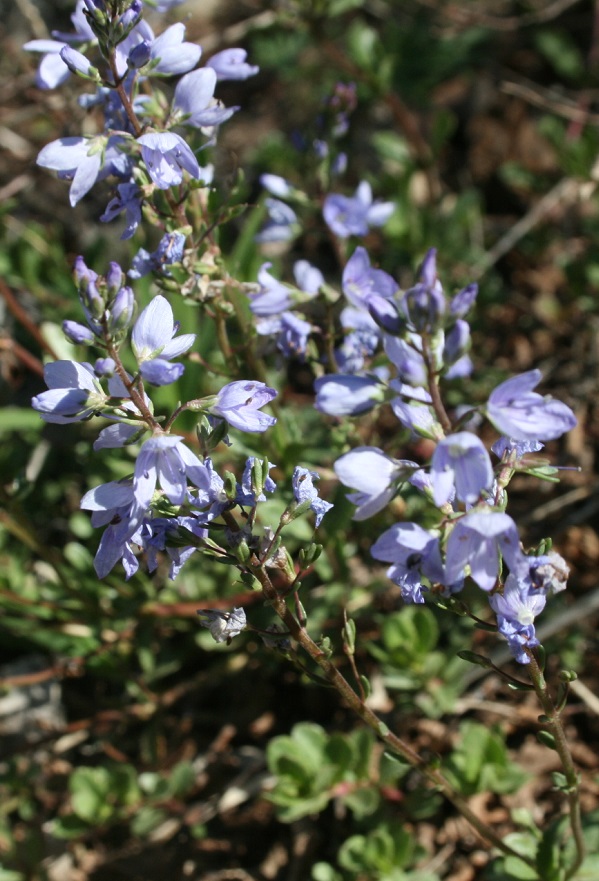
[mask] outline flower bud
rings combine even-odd
[[[66,45],[60,50],[60,56],[71,72],[82,77],[99,80],[99,72],[91,63],[87,57],[80,52],[70,46]]]
[[[110,310],[109,328],[112,332],[126,330],[129,326],[133,317],[135,304],[135,300],[133,291],[130,287],[126,286],[121,288],[116,295]]]
[[[127,58],[127,65],[130,69],[134,69],[138,70],[148,64],[151,58],[151,44],[147,41],[144,40],[137,44],[130,52]]]
[[[121,287],[122,287],[124,274],[119,264],[113,261],[109,265],[109,269],[105,276],[106,287],[110,296],[114,298]]]
[[[449,365],[453,364],[468,351],[470,344],[470,328],[468,323],[462,319],[458,319],[455,324],[445,336],[445,342],[443,352],[443,361],[445,365]]]
[[[62,328],[65,335],[70,341],[76,344],[86,344],[92,342],[94,339],[94,334],[91,329],[77,322],[69,320],[64,320],[62,326]]]

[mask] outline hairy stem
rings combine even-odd
[[[585,845],[583,835],[580,801],[579,776],[575,767],[560,716],[548,689],[543,673],[534,654],[531,650],[528,654],[531,662],[527,665],[530,678],[544,713],[543,723],[554,739],[555,749],[560,759],[567,784],[567,795],[569,810],[570,826],[576,849],[576,857],[564,876],[565,881],[573,877],[581,866],[585,855]]]

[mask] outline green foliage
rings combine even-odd
[[[505,742],[499,730],[495,728],[490,729],[476,722],[464,721],[460,726],[460,734],[457,746],[449,758],[444,764],[444,768],[458,790],[465,795],[471,795],[477,792],[488,791],[499,793],[511,793],[518,789],[527,778],[527,774],[510,760]]]
[[[339,850],[337,861],[342,873],[337,872],[329,864],[319,863],[312,868],[312,881],[342,881],[367,877],[376,881],[438,881],[439,876],[435,873],[419,871],[410,867],[421,857],[420,849],[416,846],[411,832],[396,825],[382,824],[366,835],[359,834],[352,836],[345,841]]]
[[[434,611],[426,606],[412,605],[380,618],[380,640],[367,644],[368,651],[380,662],[386,687],[403,692],[414,692],[415,703],[430,716],[437,716],[451,708],[462,687],[462,674],[468,667],[459,657],[448,657],[448,651],[439,644],[441,634]]]
[[[346,735],[340,734],[329,735],[317,724],[305,722],[294,726],[290,736],[279,736],[270,741],[267,751],[268,768],[276,777],[275,786],[267,796],[277,807],[279,818],[285,822],[291,822],[301,817],[321,812],[332,799],[338,799],[358,818],[372,813],[379,805],[379,795],[372,781],[372,768],[374,736],[367,730],[357,730]]]

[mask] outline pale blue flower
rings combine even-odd
[[[431,481],[433,489],[433,498],[436,505],[441,506],[448,502],[454,491],[457,498],[469,505],[476,504],[484,491],[489,492],[493,484],[493,471],[489,454],[478,437],[470,432],[465,431],[453,434],[441,440],[434,451],[431,461]]]
[[[108,399],[90,365],[68,360],[60,360],[47,364],[44,369],[44,378],[50,390],[41,393],[32,399],[32,407],[39,412],[46,422],[65,424],[86,419],[102,409],[106,404]]]
[[[369,183],[361,181],[353,197],[348,197],[338,194],[330,194],[326,196],[323,206],[323,216],[330,229],[341,238],[346,238],[353,235],[358,236],[366,235],[370,226],[383,226],[395,210],[395,204],[391,202],[373,201],[372,190]]]
[[[240,380],[230,383],[223,387],[218,393],[214,402],[209,408],[209,412],[226,420],[230,425],[239,430],[251,433],[261,433],[276,423],[275,418],[261,412],[261,408],[272,401],[277,394],[276,390],[270,388],[261,382]]]
[[[357,247],[344,268],[342,279],[342,287],[344,295],[351,304],[357,308],[368,309],[369,302],[374,295],[390,299],[398,289],[398,285],[390,275],[382,270],[373,268],[367,253],[363,247]]]
[[[183,365],[170,363],[171,359],[178,357],[186,352],[193,344],[196,334],[185,334],[175,337],[178,327],[174,321],[172,308],[166,298],[158,294],[141,313],[134,325],[132,333],[132,346],[142,377],[155,385],[166,385],[178,379],[184,371]]]
[[[259,73],[259,67],[246,63],[247,53],[243,48],[230,48],[217,53],[210,58],[206,63],[207,67],[212,68],[216,73],[219,80],[244,80]]]
[[[332,374],[315,379],[314,386],[316,393],[315,408],[326,414],[336,416],[357,415],[371,409],[385,399],[386,390],[384,385],[375,377],[340,374]]]
[[[173,132],[156,132],[143,135],[137,139],[142,148],[142,157],[152,180],[160,189],[166,189],[181,184],[183,180],[183,172],[187,171],[192,178],[200,179],[200,167],[192,150],[180,136]]]
[[[373,516],[387,506],[397,491],[398,483],[402,480],[409,480],[413,472],[419,469],[417,463],[407,460],[396,460],[388,456],[376,447],[365,446],[356,448],[340,457],[334,464],[334,469],[338,477],[346,486],[355,488],[358,492],[347,494],[348,500],[357,506],[352,519],[360,521]]]
[[[214,91],[217,79],[215,72],[209,68],[202,68],[188,73],[180,79],[176,86],[173,101],[173,109],[187,118],[181,120],[182,124],[198,128],[215,126],[229,119],[238,108],[227,108],[214,98]]]
[[[375,559],[394,564],[387,571],[388,577],[401,588],[402,598],[407,603],[424,603],[422,590],[427,588],[422,584],[423,577],[432,583],[445,583],[445,578],[439,545],[439,540],[437,536],[415,523],[408,522],[396,524],[382,534],[372,546],[371,553]]]
[[[295,501],[299,504],[310,500],[310,507],[315,514],[315,527],[319,526],[324,516],[334,505],[323,500],[318,496],[318,492],[312,481],[320,479],[319,475],[315,472],[300,466],[296,466],[292,476],[292,483]]]
[[[511,571],[516,574],[522,571],[526,561],[521,550],[516,524],[507,514],[482,508],[471,511],[456,523],[448,539],[446,557],[446,571],[448,583],[452,583],[464,576],[465,567],[469,566],[472,579],[484,590],[490,591],[495,586],[499,570],[500,553],[505,560]]]
[[[574,427],[578,423],[571,409],[563,403],[549,397],[544,397],[532,391],[542,378],[541,372],[535,369],[511,378],[501,384],[491,393],[486,408],[486,416],[502,434],[516,440],[549,440],[557,438]]]
[[[215,642],[220,643],[226,642],[227,644],[244,629],[247,625],[245,612],[243,608],[239,607],[229,612],[224,612],[211,609],[200,609],[197,613],[200,617],[199,623],[204,627],[208,628]]]

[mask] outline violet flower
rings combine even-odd
[[[342,279],[342,286],[343,292],[350,304],[361,309],[368,309],[369,301],[375,295],[385,298],[392,298],[398,289],[398,285],[390,275],[382,270],[373,268],[367,253],[363,247],[357,247],[344,268]]]
[[[453,434],[441,440],[434,451],[431,461],[431,480],[435,505],[441,506],[448,502],[454,491],[457,498],[469,505],[475,504],[479,499],[483,491],[490,491],[493,484],[493,471],[489,454],[478,437],[470,432],[465,431]]]
[[[66,424],[86,419],[104,407],[108,400],[90,365],[68,360],[60,360],[46,364],[44,368],[44,377],[49,389],[32,398],[32,407],[39,412],[46,423]]]
[[[348,197],[338,194],[330,194],[326,196],[323,206],[323,216],[330,229],[341,238],[346,238],[353,235],[359,236],[366,235],[370,226],[381,226],[385,224],[395,209],[395,204],[391,202],[373,201],[371,185],[364,181],[359,184],[353,197]]]
[[[513,573],[517,574],[522,571],[526,561],[520,547],[517,527],[511,517],[504,513],[483,508],[471,511],[456,523],[448,539],[446,557],[446,573],[449,583],[454,582],[464,576],[465,567],[469,565],[471,578],[484,590],[489,591],[495,586],[499,570],[500,553]]]
[[[486,416],[502,434],[516,440],[549,440],[557,438],[574,427],[578,423],[571,409],[563,403],[532,391],[542,378],[541,372],[535,369],[511,378],[501,384],[491,393],[486,408]]]
[[[212,68],[216,73],[219,80],[245,80],[250,77],[256,75],[259,71],[259,67],[246,63],[247,53],[243,48],[230,48],[217,53],[210,58],[206,63],[207,67]]]
[[[153,385],[168,385],[180,377],[184,371],[183,365],[170,363],[171,359],[178,357],[187,351],[193,344],[196,334],[185,334],[174,338],[178,328],[174,321],[172,308],[164,297],[157,295],[141,313],[134,325],[132,333],[132,346],[142,377]]]
[[[375,559],[392,563],[387,572],[388,577],[401,588],[402,598],[407,603],[424,603],[422,577],[433,583],[445,583],[445,578],[439,545],[439,538],[415,523],[397,523],[382,534],[371,548],[371,554]]]
[[[215,126],[229,119],[238,108],[227,108],[214,98],[214,91],[217,79],[215,72],[208,68],[202,68],[188,73],[180,79],[176,86],[173,101],[173,110],[187,117],[180,120],[182,124],[198,128]]]
[[[276,418],[260,412],[260,408],[271,402],[276,397],[277,391],[260,382],[239,380],[229,383],[219,391],[214,402],[209,408],[210,413],[225,420],[233,427],[249,433],[261,433],[276,423]]]
[[[152,181],[161,189],[166,189],[181,184],[183,180],[183,172],[187,171],[191,177],[197,179],[201,177],[200,167],[193,152],[186,142],[178,135],[171,131],[150,133],[143,135],[137,139],[141,147],[142,156]]]
[[[315,472],[309,470],[301,466],[296,466],[292,476],[292,483],[295,500],[299,505],[310,500],[310,507],[315,514],[315,527],[319,526],[324,516],[334,505],[319,498],[317,489],[313,485],[313,480],[319,480],[320,476]]]
[[[386,389],[377,377],[337,374],[331,374],[316,379],[314,383],[316,393],[315,408],[328,415],[337,416],[357,415],[368,411],[385,399]]]
[[[358,492],[348,494],[347,499],[357,506],[352,519],[360,521],[373,516],[384,508],[395,495],[398,483],[402,480],[409,480],[412,473],[420,468],[417,463],[407,460],[396,460],[386,455],[379,448],[366,446],[356,448],[340,457],[334,464],[334,469],[338,477],[346,486],[355,488]]]

